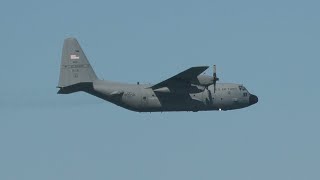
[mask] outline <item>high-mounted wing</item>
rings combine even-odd
[[[191,84],[190,82],[195,79],[210,66],[200,66],[198,67],[192,67],[172,77],[161,82],[150,87],[150,88],[155,89],[156,89],[164,87],[171,87],[178,86],[184,84]]]

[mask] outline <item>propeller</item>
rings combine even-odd
[[[215,94],[216,88],[216,82],[220,80],[219,79],[217,76],[216,69],[216,65],[214,65],[213,68],[213,78],[214,92]]]

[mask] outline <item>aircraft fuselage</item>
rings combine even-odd
[[[151,85],[125,84],[112,82],[108,81],[98,80],[92,83],[93,88],[86,91],[91,94],[110,102],[127,109],[139,112],[152,112],[175,111],[197,111],[220,110],[228,110],[244,108],[256,103],[258,100],[256,96],[249,93],[244,86],[238,84],[224,83],[218,83],[216,87],[215,93],[212,85],[199,92],[189,91],[189,87],[180,87],[181,91],[179,91],[179,88],[175,88],[175,92],[156,92],[152,89],[147,87]]]

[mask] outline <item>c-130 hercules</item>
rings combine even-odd
[[[219,79],[216,74],[216,70],[215,65],[213,76],[199,75],[209,67],[207,66],[192,67],[172,77],[157,84],[152,85],[134,84],[130,84],[107,81],[98,79],[93,69],[87,59],[76,38],[67,38],[64,42],[62,55],[58,88],[60,88],[57,94],[67,94],[82,91],[90,94],[105,100],[132,111],[143,112],[187,111],[191,111],[230,110],[244,108],[254,104],[258,102],[258,97],[249,93],[247,89],[242,85],[238,84],[224,83],[216,83]]]

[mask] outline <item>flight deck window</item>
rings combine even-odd
[[[246,88],[243,86],[238,86],[239,90],[242,91],[246,91]]]
[[[246,97],[247,97],[248,94],[247,93],[243,93],[243,96]]]

